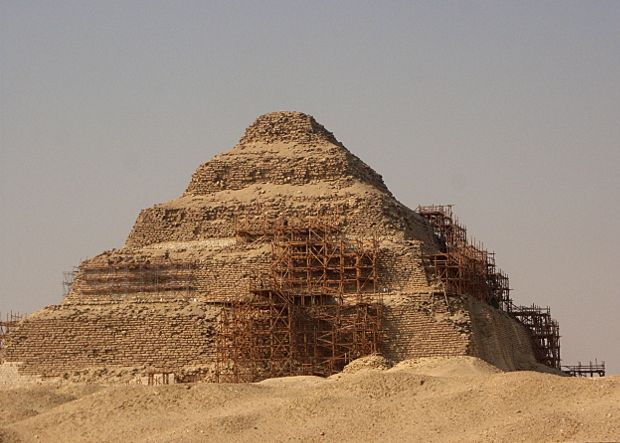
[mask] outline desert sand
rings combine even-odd
[[[64,383],[0,390],[0,441],[9,442],[300,442],[605,442],[620,440],[620,376],[597,378],[572,378],[536,372],[504,372],[474,357],[430,358],[402,362],[392,367],[373,357],[351,363],[343,372],[326,379],[315,377],[294,377],[268,380],[252,384],[184,384],[152,386],[136,385],[103,385]]]

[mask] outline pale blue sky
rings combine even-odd
[[[399,200],[414,209],[418,204],[450,204],[471,234],[497,253],[497,264],[509,275],[516,303],[550,305],[561,327],[564,364],[605,358],[610,373],[620,373],[619,288],[620,282],[620,2],[319,1],[23,1],[3,0],[0,4],[0,311],[32,312],[62,300],[62,272],[105,250],[121,247],[141,209],[181,196],[197,166],[219,153],[231,149],[257,116],[275,110],[296,110],[312,114],[355,154],[379,172]]]

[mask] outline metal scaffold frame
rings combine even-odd
[[[377,242],[348,241],[342,238],[333,226],[311,221],[305,226],[287,223],[275,228],[270,234],[272,239],[272,261],[270,274],[252,279],[249,297],[235,299],[222,310],[220,328],[216,338],[216,377],[219,382],[252,382],[267,378],[295,375],[313,375],[328,376],[341,370],[347,363],[356,358],[378,352],[381,332],[382,303],[377,290]]]
[[[522,324],[528,328],[531,336],[535,354],[537,361],[545,365],[556,369],[561,370],[560,343],[559,325],[557,321],[552,318],[549,307],[543,308],[534,304],[531,306],[512,306],[510,314],[514,317]]]
[[[600,365],[596,359],[594,363],[590,361],[588,365],[583,364],[579,361],[578,365],[570,366],[562,366],[562,371],[573,377],[605,377],[606,372],[605,367],[605,361],[601,361]]]
[[[560,369],[560,339],[558,322],[551,318],[549,307],[544,309],[535,305],[528,307],[514,305],[511,300],[508,276],[496,266],[494,253],[486,251],[480,243],[468,240],[467,231],[453,215],[451,205],[443,206],[419,206],[416,211],[428,221],[439,243],[440,253],[423,255],[426,265],[443,284],[445,293],[471,296],[506,312],[526,327],[530,334],[537,361],[555,369]]]
[[[6,320],[2,322],[2,317],[0,313],[0,362],[2,362],[3,351],[5,347],[5,342],[8,335],[11,329],[15,327],[24,316],[18,312],[9,311],[11,312],[6,313]]]
[[[63,289],[63,293],[66,298],[71,292],[75,278],[79,271],[79,267],[74,266],[72,271],[67,271],[63,272],[63,283],[62,281]]]
[[[495,265],[495,254],[484,249],[481,243],[468,240],[466,228],[459,224],[458,220],[453,216],[451,204],[444,206],[418,206],[417,212],[428,221],[438,241],[440,252],[435,254],[427,254],[423,257],[427,266],[443,284],[446,293],[469,295],[505,311],[509,312],[511,304],[509,282],[508,276]]]
[[[336,230],[323,224],[312,224],[306,227],[287,226],[276,230],[272,244],[272,253],[271,275],[277,287],[299,298],[299,305],[306,305],[310,303],[324,305],[327,301],[324,297],[341,297],[345,294],[377,293],[377,266],[376,259],[378,246],[376,240],[372,240],[365,244],[360,240],[348,241],[337,235]]]

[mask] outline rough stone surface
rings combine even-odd
[[[84,261],[69,295],[59,306],[52,306],[27,317],[11,332],[4,355],[6,362],[21,362],[20,374],[57,376],[91,367],[141,367],[166,368],[178,374],[207,373],[215,357],[214,339],[220,302],[248,295],[251,277],[269,272],[270,250],[268,242],[245,243],[235,236],[236,227],[242,223],[260,224],[263,220],[320,218],[336,226],[350,239],[378,239],[380,286],[385,302],[383,356],[394,361],[421,357],[473,355],[506,370],[528,368],[536,364],[526,332],[519,324],[496,309],[464,297],[437,298],[433,279],[423,265],[422,254],[437,251],[436,240],[423,218],[397,201],[377,173],[350,152],[311,116],[294,112],[275,112],[260,117],[249,127],[237,146],[198,167],[184,195],[176,199],[141,211],[123,247]],[[194,273],[186,288],[158,286],[156,290],[98,291],[101,284],[87,275],[85,268],[100,268],[106,282],[138,279],[131,269],[155,263],[192,264]]]

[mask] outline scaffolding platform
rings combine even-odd
[[[427,220],[437,239],[440,251],[434,254],[425,254],[423,258],[428,269],[442,282],[446,294],[467,295],[484,302],[507,313],[526,327],[529,332],[537,361],[547,366],[560,370],[560,339],[558,322],[551,318],[550,309],[534,305],[530,307],[514,305],[510,297],[509,277],[496,266],[494,252],[486,251],[481,244],[468,238],[466,229],[453,214],[451,204],[442,206],[419,206],[416,211]]]
[[[562,371],[571,376],[576,377],[604,377],[606,373],[605,366],[605,362],[603,361],[599,364],[597,360],[593,363],[590,361],[587,365],[580,362],[576,365],[570,366],[562,366]]]
[[[426,265],[443,284],[445,293],[468,295],[502,310],[509,312],[511,304],[509,282],[509,277],[497,267],[495,261],[495,254],[484,249],[481,243],[468,239],[466,227],[462,226],[452,212],[452,204],[442,206],[418,206],[417,211],[430,225],[438,241],[440,252],[435,254],[427,254],[423,256]]]
[[[560,343],[559,325],[557,321],[552,318],[549,307],[543,308],[534,304],[531,306],[512,306],[510,314],[528,329],[531,336],[535,354],[538,362],[555,369],[561,370]]]
[[[216,337],[216,378],[218,382],[253,382],[268,378],[297,375],[328,376],[342,370],[345,365],[354,359],[378,352],[381,335],[382,304],[377,289],[377,241],[349,241],[342,238],[334,227],[309,221],[305,226],[284,222],[269,232],[272,246],[270,274],[251,279],[248,297],[240,297],[226,305],[222,311],[219,331]],[[259,238],[266,237],[255,231]]]

